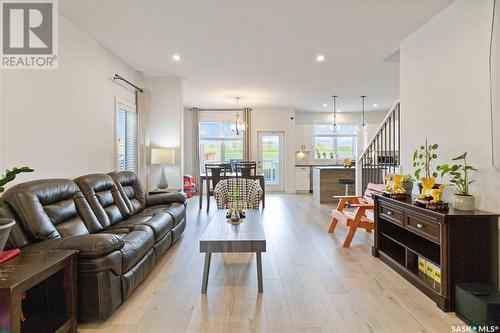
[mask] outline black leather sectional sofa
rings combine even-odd
[[[17,247],[25,251],[64,249],[79,250],[78,259],[78,287],[79,321],[93,321],[106,319],[123,303],[146,277],[160,257],[181,235],[186,225],[186,197],[180,193],[171,193],[147,195],[135,173],[125,171],[108,174],[92,174],[83,176],[74,180],[64,179],[52,179],[38,180],[19,184],[6,191],[2,198],[7,204],[0,208],[0,217],[14,218],[17,222],[10,234],[7,247]]]

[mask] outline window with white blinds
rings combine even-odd
[[[117,171],[123,171],[125,170],[130,171],[137,172],[138,158],[137,146],[138,136],[138,129],[137,114],[135,109],[124,105],[118,104],[117,108],[116,127],[116,134],[117,146],[116,151]]]

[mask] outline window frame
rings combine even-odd
[[[341,134],[337,133],[325,134],[316,134],[316,126],[320,125],[328,126],[332,124],[326,123],[314,123],[313,126],[312,136],[313,148],[313,161],[332,161],[337,160],[338,138],[352,138],[352,151],[353,153],[351,157],[357,159],[357,126],[352,124],[343,124],[339,126],[353,126],[353,134]],[[316,153],[316,140],[318,137],[327,138],[332,138],[333,142],[332,146],[333,158],[326,158],[318,159]],[[346,158],[339,155],[339,159]]]
[[[226,163],[225,158],[225,145],[229,143],[236,142],[241,142],[242,148],[243,148],[242,153],[242,160],[244,157],[244,142],[245,138],[241,135],[236,137],[210,136],[203,136],[199,135],[199,141],[200,149],[199,147],[200,155],[200,170],[204,173],[205,166],[205,162],[202,157],[202,151],[201,146],[203,141],[220,142],[220,154],[221,160],[216,162]],[[200,120],[198,125],[200,129],[202,123],[218,123],[221,127],[228,122],[223,120],[218,119],[216,120]],[[201,133],[201,130],[198,131]]]
[[[135,114],[136,120],[136,139],[135,148],[136,152],[135,157],[136,160],[135,165],[135,170],[133,170],[137,175],[139,167],[139,126],[139,117],[137,111],[137,107],[136,103],[126,99],[116,96],[115,97],[115,117],[114,121],[115,129],[115,167],[116,171],[123,171],[119,169],[119,165],[118,152],[119,151],[118,144],[118,129],[119,111],[123,110],[127,112]]]

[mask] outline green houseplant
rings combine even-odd
[[[240,199],[240,190],[241,189],[237,188],[230,192],[229,191],[229,196],[231,200],[230,220],[234,222],[239,221],[242,210]]]
[[[28,167],[24,167],[18,168],[15,167],[11,170],[7,169],[4,176],[3,174],[0,179],[0,194],[4,192],[5,190],[4,186],[8,183],[14,180],[18,174],[25,172],[33,172],[34,170]],[[3,206],[3,202],[1,198],[0,199],[0,207]]]
[[[447,164],[441,165],[436,168],[441,172],[441,177],[447,174],[450,178],[450,183],[457,189],[458,193],[455,194],[455,199],[453,205],[455,209],[466,210],[475,210],[475,198],[469,192],[470,188],[469,185],[475,181],[470,179],[470,172],[477,172],[476,168],[467,164],[467,151],[461,155],[452,159],[452,161],[459,161],[459,163],[451,165]]]
[[[413,189],[414,181],[415,181],[413,177],[410,175],[404,175],[402,185],[403,187],[407,192],[408,193],[412,194],[411,193]]]
[[[413,158],[414,176],[417,181],[419,181],[418,185],[421,193],[422,187],[421,180],[425,178],[435,178],[439,175],[434,169],[433,165],[435,160],[437,159],[437,154],[438,144],[429,144],[426,138],[425,144],[416,149],[413,154]],[[439,188],[439,184],[435,184],[435,188]]]
[[[8,218],[0,218],[0,252],[2,251],[6,243],[9,234],[12,227],[15,224],[15,220]],[[14,168],[11,170],[6,170],[5,175],[2,175],[0,179],[0,194],[4,192],[5,190],[4,186],[15,179],[17,174],[25,172],[33,172],[33,170],[27,167],[23,167],[21,168]],[[4,204],[0,197],[0,206],[1,208]]]

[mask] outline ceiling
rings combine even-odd
[[[408,0],[387,1],[383,0],[314,1],[66,1],[60,1],[61,12],[131,66],[146,75],[179,75],[185,79],[184,96],[186,106],[209,107],[235,107],[235,96],[241,96],[240,107],[288,107],[303,111],[331,111],[331,94],[338,94],[338,108],[342,111],[359,111],[361,107],[360,95],[367,95],[367,110],[387,109],[399,98],[399,71],[398,54],[399,42],[449,4],[449,0],[412,1]],[[326,57],[320,64],[316,60],[318,53]],[[181,60],[177,62],[172,59],[173,54],[180,54]]]

